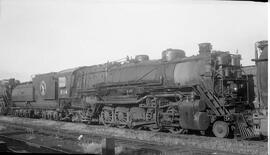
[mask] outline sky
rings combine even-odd
[[[254,65],[254,62],[250,60],[254,58],[254,43],[261,40],[267,40],[268,8],[267,3],[251,2],[217,1],[176,1],[132,0],[127,1],[121,0],[110,1],[108,0],[94,0],[90,1],[84,0],[0,0],[0,79],[4,79],[12,77],[24,81],[30,81],[33,75],[42,73],[55,72],[70,68],[100,64],[110,61],[117,60],[129,56],[135,57],[136,55],[145,54],[149,55],[150,59],[161,59],[161,52],[169,48],[181,49],[185,51],[187,56],[198,54],[198,44],[204,42],[210,42],[215,50],[229,51],[242,54],[242,65]]]

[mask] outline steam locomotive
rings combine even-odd
[[[240,63],[241,55],[237,54],[232,54],[226,51],[214,51],[210,43],[201,43],[199,46],[199,54],[194,56],[186,57],[185,52],[179,49],[168,49],[162,52],[162,58],[158,60],[149,60],[148,55],[138,55],[133,59],[128,57],[123,61],[108,62],[104,64],[74,68],[61,71],[35,75],[31,82],[20,83],[13,79],[2,81],[0,92],[1,113],[24,117],[48,119],[77,122],[83,122],[89,124],[102,124],[106,126],[112,126],[120,128],[140,128],[148,129],[152,131],[167,131],[177,134],[182,133],[197,132],[204,135],[212,135],[223,138],[228,136],[247,137],[254,135],[252,123],[250,124],[250,117],[253,106],[254,95],[250,94],[250,77],[244,74]]]

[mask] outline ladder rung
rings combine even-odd
[[[199,92],[203,93],[201,94],[205,96],[206,99],[207,97],[208,103],[209,101],[208,106],[210,106],[211,109],[214,110],[215,113],[217,114],[226,115],[224,114],[229,113],[226,108],[222,106],[219,102],[219,100],[211,91],[207,91],[207,89],[205,88],[202,87],[204,86],[199,86],[197,87],[199,91]]]

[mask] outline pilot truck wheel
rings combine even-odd
[[[214,124],[212,129],[213,133],[216,137],[223,138],[227,137],[229,133],[229,127],[227,123],[222,121],[216,121]]]

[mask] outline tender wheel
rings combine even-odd
[[[175,134],[179,134],[183,133],[184,129],[183,129],[179,127],[175,127],[167,129],[172,133]]]
[[[213,129],[212,130],[215,136],[220,138],[224,138],[228,136],[229,132],[229,127],[227,123],[222,121],[216,121],[213,126]]]

